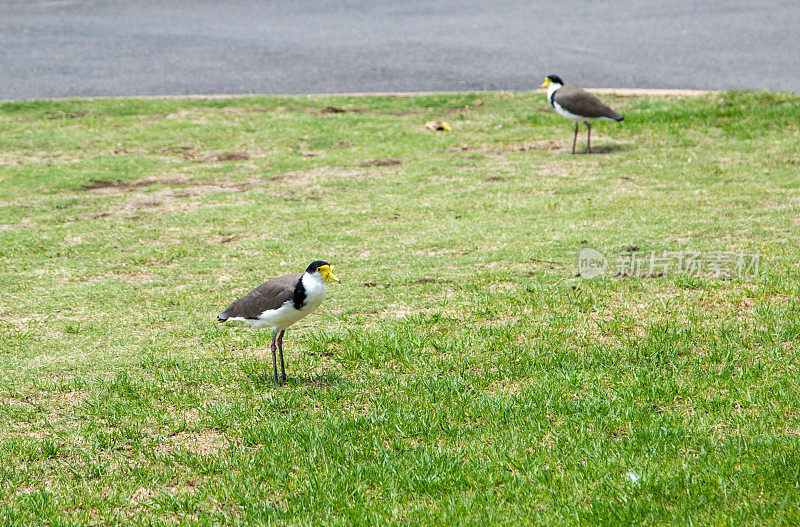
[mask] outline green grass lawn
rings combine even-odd
[[[306,525],[797,524],[800,520],[800,287],[800,95],[728,92],[693,98],[602,97],[626,117],[625,123],[599,123],[593,129],[594,155],[570,155],[572,124],[550,111],[541,93],[493,93],[399,97],[278,98],[262,97],[209,100],[115,99],[0,103],[0,525],[168,524],[279,524]],[[321,309],[286,332],[287,386],[272,382],[270,332],[217,324],[216,315],[231,301],[272,275],[301,271],[316,258],[331,261],[343,283],[331,285]],[[760,253],[759,277],[721,279],[704,273],[602,277],[588,282],[575,275],[578,250],[592,247],[612,258],[636,247],[642,254],[685,251]],[[425,122],[448,120],[450,132],[427,131]]]

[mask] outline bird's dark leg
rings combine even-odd
[[[574,136],[573,140],[572,151],[571,153],[573,154],[575,153],[575,149],[578,131],[579,131],[579,124],[576,120],[575,125]]]
[[[586,152],[587,154],[591,153],[590,141],[591,127],[588,121],[585,123],[587,127],[587,145]]]
[[[273,335],[272,340],[271,347],[273,362],[273,366],[275,382],[279,384],[277,369],[276,348],[276,344],[277,330],[273,330]]]
[[[281,330],[278,339],[278,347],[280,356],[281,376],[281,383],[284,383],[286,381],[286,377],[284,365],[283,350],[283,337],[286,330]]]

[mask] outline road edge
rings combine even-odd
[[[504,90],[460,91],[407,91],[385,92],[348,92],[305,94],[196,94],[174,95],[131,95],[109,96],[84,96],[32,99],[18,99],[0,100],[0,104],[31,101],[52,101],[83,100],[90,101],[104,99],[190,100],[270,97],[330,98],[339,97],[407,97],[441,95],[494,94],[542,93],[546,90],[539,89],[529,92]],[[588,92],[626,97],[695,97],[718,93],[714,90],[625,88],[585,88]]]

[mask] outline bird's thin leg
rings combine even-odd
[[[286,330],[281,330],[281,331],[278,337],[278,347],[280,356],[281,376],[281,383],[286,382],[286,377],[284,365],[283,350],[283,337]]]
[[[575,125],[575,126],[573,142],[571,154],[575,154],[575,149],[578,131],[579,131],[579,124],[576,120]]]
[[[587,154],[591,153],[590,141],[591,127],[588,121],[585,123],[587,127],[587,145],[586,152]]]
[[[273,362],[273,366],[275,382],[279,384],[277,369],[276,348],[276,344],[277,330],[273,330],[273,333],[271,347]]]

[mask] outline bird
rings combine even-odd
[[[551,74],[546,76],[540,88],[547,88],[547,99],[549,104],[562,116],[575,121],[575,127],[572,150],[574,155],[579,126],[579,122],[584,122],[587,127],[587,145],[585,153],[591,153],[590,141],[591,127],[589,121],[597,119],[610,120],[620,122],[624,121],[624,117],[620,114],[601,102],[598,98],[579,88],[566,85],[558,75]]]
[[[273,278],[263,283],[229,305],[218,317],[219,322],[237,321],[246,323],[254,328],[271,327],[273,331],[271,347],[273,362],[273,371],[276,384],[282,385],[286,380],[283,353],[283,336],[288,327],[314,312],[320,305],[325,297],[328,279],[341,282],[332,272],[333,267],[326,261],[318,260],[311,263],[303,273],[292,273]],[[275,349],[279,350],[281,375],[279,380]]]

